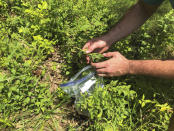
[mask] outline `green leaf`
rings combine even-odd
[[[4,87],[4,84],[2,83],[0,83],[0,93]]]
[[[30,97],[27,97],[23,102],[26,104],[28,104],[30,101]]]

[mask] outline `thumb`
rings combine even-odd
[[[103,57],[113,57],[115,54],[115,52],[110,52],[102,54],[105,56]]]
[[[86,52],[86,53],[90,53],[94,51],[97,47],[97,45],[93,43],[92,42],[90,46],[89,46],[87,51]]]

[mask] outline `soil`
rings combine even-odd
[[[58,48],[55,49],[55,50],[48,59],[44,62],[42,66],[40,66],[37,70],[33,71],[33,75],[34,74],[38,76],[40,76],[41,75],[43,70],[45,69],[45,74],[41,81],[41,82],[48,83],[49,86],[50,84],[50,88],[49,88],[51,92],[54,92],[62,82],[62,81],[66,79],[67,78],[63,77],[61,69],[61,65],[65,62],[64,61],[61,56]]]

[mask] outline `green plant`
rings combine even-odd
[[[27,124],[31,124],[26,116],[31,117],[37,114],[42,115],[37,120],[36,124],[32,125],[32,128],[42,130],[49,115],[54,112],[56,108],[60,108],[71,99],[58,87],[56,92],[51,94],[49,90],[51,85],[48,80],[47,75],[47,66],[44,65],[45,61],[52,57],[55,47],[61,51],[61,56],[66,64],[58,60],[53,62],[60,64],[65,76],[70,76],[86,65],[85,54],[81,49],[85,43],[90,39],[101,35],[109,30],[121,17],[125,11],[136,1],[134,0],[128,2],[120,0],[86,0],[82,1],[72,0],[39,0],[35,1],[17,0],[0,0],[0,104],[0,130],[4,130],[4,128],[15,128],[19,120],[22,121],[22,130]],[[83,128],[90,130],[114,130],[118,129],[139,130],[166,130],[171,113],[171,106],[173,102],[173,83],[168,81],[143,77],[138,77],[124,76],[124,77],[105,79],[105,87],[96,89],[93,94],[86,99],[84,95],[81,100],[82,104],[82,109],[88,109],[90,114],[90,126]],[[173,41],[173,12],[172,10],[163,17],[160,17],[170,9],[167,3],[165,3],[150,20],[139,30],[125,39],[115,44],[111,47],[110,51],[118,51],[130,59],[172,59],[174,46]],[[105,60],[101,54],[92,53],[88,54],[94,62],[97,62]],[[53,70],[56,70],[56,66],[53,66]],[[24,113],[21,119],[20,115]],[[74,128],[70,125],[70,129]]]

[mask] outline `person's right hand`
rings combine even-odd
[[[99,38],[95,38],[89,41],[84,45],[83,50],[86,50],[86,53],[93,53],[91,52],[99,53],[103,53],[107,50],[108,50],[111,45],[111,43],[109,43],[106,39],[102,37],[97,37]]]

